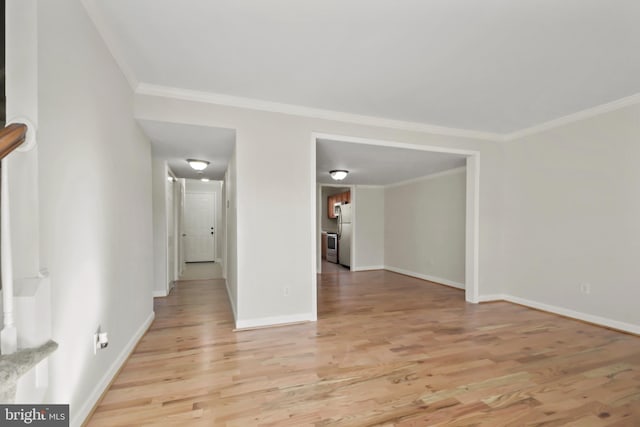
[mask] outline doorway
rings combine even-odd
[[[184,225],[184,230],[183,234],[185,255],[185,262],[189,263],[198,262],[214,262],[216,258],[216,202],[215,193],[193,192],[187,192],[185,196]]]
[[[353,229],[353,211],[355,207],[355,194],[353,186],[334,184],[320,184],[318,193],[319,197],[318,204],[320,211],[319,217],[320,229],[319,239],[321,243],[320,260],[318,264],[318,273],[339,272],[347,272],[352,270],[353,260]]]
[[[478,151],[444,147],[404,143],[338,135],[315,133],[311,134],[313,175],[313,213],[315,218],[312,236],[313,240],[312,255],[313,275],[312,280],[314,291],[312,295],[312,303],[317,319],[317,273],[320,269],[319,256],[321,249],[321,243],[318,238],[320,234],[320,207],[321,203],[320,188],[316,183],[321,173],[317,168],[317,149],[320,140],[328,140],[344,144],[346,150],[348,145],[367,145],[379,148],[384,147],[408,150],[417,154],[427,152],[439,155],[450,154],[461,160],[466,170],[464,202],[465,217],[464,222],[464,278],[465,298],[467,302],[477,303],[479,294],[478,283],[479,245],[479,181],[480,155]],[[341,146],[341,153],[347,152]]]

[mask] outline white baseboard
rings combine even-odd
[[[85,402],[78,410],[73,412],[71,417],[70,426],[75,427],[79,427],[84,423],[96,404],[103,394],[121,367],[126,361],[137,344],[146,332],[154,319],[155,313],[151,312],[147,318],[131,338],[97,384],[89,395]]]
[[[405,275],[436,283],[441,284],[460,289],[465,289],[465,284],[457,282],[447,279],[437,277],[414,272],[391,266],[385,265],[383,269],[387,270]]]
[[[243,329],[270,326],[281,325],[279,324],[296,323],[310,321],[314,321],[314,317],[312,313],[304,313],[302,314],[279,316],[267,317],[243,320],[236,320],[236,329]]]
[[[375,266],[364,266],[356,267],[352,268],[352,271],[365,271],[378,270],[382,270],[386,267],[383,265],[379,265]]]
[[[502,301],[506,301],[506,295],[502,294],[490,294],[486,295],[482,295],[478,296],[477,302],[480,303],[485,302]]]
[[[478,302],[504,301],[517,304],[547,312],[583,321],[597,325],[635,334],[640,336],[640,325],[632,324],[594,315],[531,300],[506,294],[492,294],[488,295],[482,295],[478,297]]]
[[[572,318],[622,331],[628,332],[633,334],[640,335],[640,325],[636,325],[607,318],[576,311],[569,309],[509,295],[503,295],[503,299],[506,301],[549,312]]]
[[[158,290],[154,290],[153,289],[152,294],[154,298],[159,297],[165,297],[168,295],[166,291]]]

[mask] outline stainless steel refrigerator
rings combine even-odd
[[[338,223],[338,234],[339,242],[338,246],[339,260],[340,264],[346,267],[350,267],[351,259],[350,260],[352,239],[352,204],[340,204]]]

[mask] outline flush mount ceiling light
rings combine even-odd
[[[199,171],[206,169],[209,164],[209,162],[204,160],[188,159],[187,160],[187,161],[192,169]]]
[[[200,179],[202,182],[208,182],[211,180],[208,178],[204,177]]]
[[[337,181],[343,180],[347,175],[349,172],[346,170],[331,170],[329,173],[332,179],[336,180]]]

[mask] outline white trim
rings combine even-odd
[[[0,332],[0,352],[5,355],[13,353],[17,351],[17,330],[15,325],[14,306],[14,281],[12,256],[11,233],[10,211],[9,178],[9,157],[6,157],[0,161],[2,166],[0,184],[1,192],[0,197],[1,201],[0,208],[0,241],[1,253],[0,262],[1,278],[5,295],[2,301],[3,322],[3,326]]]
[[[512,141],[529,136],[566,125],[575,122],[603,114],[640,103],[640,92],[633,95],[577,112],[533,126],[504,135],[503,141]]]
[[[489,294],[487,295],[482,295],[478,296],[477,300],[479,303],[486,302],[506,301],[506,296],[503,294]]]
[[[386,270],[405,275],[428,281],[464,290],[466,286],[462,283],[461,283],[447,279],[441,278],[434,276],[418,273],[403,269],[391,266],[385,265],[384,268]]]
[[[364,271],[381,270],[385,269],[385,266],[383,265],[377,265],[373,266],[366,266],[352,267],[351,271],[356,272]]]
[[[500,141],[504,139],[502,135],[494,133],[452,128],[416,122],[397,120],[309,107],[215,93],[144,83],[139,83],[135,93],[142,95],[154,96],[241,108],[286,114],[319,119],[351,123],[370,126],[429,133],[433,134],[491,141]]]
[[[594,324],[611,328],[618,330],[640,335],[640,325],[636,325],[607,318],[552,305],[510,295],[504,295],[504,300],[508,302],[514,303],[556,314],[564,316]]]
[[[357,193],[354,185],[348,185],[350,193],[350,203],[352,210],[351,216],[352,232],[350,246],[349,271],[353,271],[353,266],[355,265],[356,255],[357,251],[355,242],[357,241]]]
[[[593,324],[598,326],[607,327],[634,334],[640,335],[640,325],[632,324],[569,309],[506,294],[492,294],[488,295],[482,295],[478,297],[478,302],[485,302],[502,301],[521,305],[529,308],[536,309],[553,314],[559,315]]]
[[[322,218],[323,212],[321,212],[322,208],[322,184],[317,184],[314,188],[314,193],[312,193],[313,201],[315,204],[315,209],[317,213],[313,221],[314,221],[316,231],[315,234],[315,239],[323,234],[322,225]],[[317,286],[317,274],[322,274],[322,257],[318,257],[318,253],[322,254],[322,239],[315,241],[316,252],[313,256],[315,264],[315,271],[312,271],[313,280],[312,292],[315,293]],[[315,306],[315,299],[312,297],[312,306]],[[317,307],[314,310],[317,316]],[[314,148],[312,140],[312,151]],[[315,180],[311,181],[315,183]]]
[[[131,87],[136,94],[154,96],[263,111],[280,113],[313,118],[410,131],[424,132],[432,134],[498,142],[505,141],[512,141],[581,120],[640,103],[640,93],[635,94],[589,108],[509,133],[499,133],[434,125],[421,122],[413,122],[302,106],[223,94],[153,84],[139,81],[132,67],[127,63],[116,39],[105,21],[94,0],[80,0],[111,54]]]
[[[446,127],[417,122],[405,121],[308,107],[215,93],[164,86],[141,82],[137,86],[135,90],[136,94],[161,97],[262,111],[272,112],[312,118],[409,131],[423,132],[438,135],[458,137],[497,142],[512,141],[581,120],[640,103],[640,93],[629,96],[526,128],[509,133],[499,133]]]
[[[321,272],[321,259],[322,247],[321,249],[322,240],[318,238],[322,230],[322,217],[325,213],[321,212],[322,204],[322,186],[317,184],[316,169],[316,139],[313,133],[310,136],[311,149],[310,147],[310,165],[309,169],[310,173],[311,217],[312,230],[311,235],[311,299],[312,321],[317,321],[317,274]]]
[[[472,303],[477,303],[480,290],[479,280],[480,228],[480,155],[478,154],[467,157],[466,176],[465,229],[465,285],[466,289],[465,296],[466,301]]]
[[[277,316],[258,318],[243,320],[236,320],[236,329],[244,329],[278,325],[283,324],[304,322],[311,321],[315,321],[313,313],[305,313],[303,314]]]
[[[101,12],[93,0],[81,0],[81,2],[99,34],[124,76],[134,93],[140,84],[132,68],[125,60],[125,55],[120,51],[119,46],[113,34],[110,30],[110,26],[105,23]]]
[[[453,154],[467,155],[466,176],[466,200],[465,211],[466,215],[465,234],[465,301],[477,304],[480,290],[479,279],[479,257],[480,247],[479,243],[480,187],[480,152],[475,150],[462,149],[439,146],[422,145],[392,141],[323,133],[313,132],[311,136],[311,161],[314,162],[310,168],[313,194],[315,195],[316,187],[315,151],[317,139],[327,139],[337,141],[408,149]],[[313,290],[312,294],[314,310],[317,310],[317,293],[316,272],[321,270],[316,266],[316,262],[314,259],[313,282]],[[316,231],[314,231],[312,252],[317,251]],[[312,214],[315,215],[317,209],[315,196],[312,201]],[[317,230],[318,219],[314,219],[312,230]]]
[[[154,319],[155,313],[151,312],[147,318],[134,334],[88,396],[83,405],[76,411],[72,411],[70,426],[80,426],[84,423],[96,404],[112,381],[114,377],[133,351],[140,340],[144,336]]]
[[[466,172],[466,166],[464,166],[455,168],[430,174],[424,176],[413,178],[384,186],[384,188],[390,188],[412,184],[433,179],[458,173]]]
[[[166,290],[153,290],[152,293],[152,295],[154,298],[159,297],[166,297],[168,294]]]

